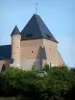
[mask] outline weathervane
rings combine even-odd
[[[36,5],[35,10],[36,15],[38,11],[38,2],[36,2],[35,7]]]

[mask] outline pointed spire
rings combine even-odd
[[[35,12],[37,15],[38,9],[38,2],[36,2],[35,5]]]
[[[18,25],[16,25],[13,30],[11,34],[11,36],[15,35],[20,34],[20,32],[17,26]]]

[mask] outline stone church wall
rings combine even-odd
[[[46,39],[38,39],[36,40],[27,40],[21,41],[21,62],[20,63],[22,68],[28,70],[32,68],[32,65],[36,65],[36,69],[41,69],[41,66],[44,66],[46,63],[49,64],[51,63],[51,66],[58,66],[64,64],[63,60],[62,59],[57,50],[57,43]],[[46,58],[47,59],[42,59],[41,61],[39,51],[40,46],[45,48]]]
[[[36,67],[36,69],[41,69],[41,62],[39,52],[39,47],[42,46],[43,46],[43,40],[42,39],[38,39],[36,40],[27,40],[21,41],[21,67],[22,65],[23,69],[27,69],[27,70],[32,68],[32,65],[35,65]]]
[[[52,66],[56,66],[57,64],[57,60],[56,62],[57,58],[57,43],[46,39],[43,39],[43,46],[45,46],[46,53],[47,59],[42,62],[46,63],[45,62],[48,64],[50,64],[50,62]]]
[[[57,50],[57,63],[60,65],[58,66],[62,66],[66,64],[65,63],[62,58],[59,52]]]
[[[59,66],[60,65],[61,67],[62,63],[64,66],[64,61],[62,59],[61,55],[59,55],[59,52],[57,50],[57,43],[46,39],[43,39],[43,46],[45,46],[45,47],[47,58],[46,60],[43,60],[43,65],[44,67],[45,63],[50,64],[51,62],[51,66]]]

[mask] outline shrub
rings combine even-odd
[[[46,65],[45,67],[48,69],[43,69],[46,70],[48,73],[48,75],[43,77],[38,76],[36,71],[27,71],[20,69],[15,68],[11,68],[6,72],[0,72],[0,96],[27,96],[29,97],[33,95],[38,100],[64,100],[64,98],[69,99],[67,100],[72,100],[69,98],[74,97],[75,89],[75,69],[70,69],[63,67],[57,67],[49,68],[50,67]]]
[[[49,70],[49,65],[47,64],[46,63],[43,69],[43,71],[44,71],[48,72]]]

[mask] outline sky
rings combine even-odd
[[[44,22],[52,33],[55,38],[59,41],[58,46],[58,50],[60,53],[62,57],[66,64],[70,67],[75,67],[75,0],[0,0],[0,45],[4,45],[11,44],[11,39],[10,35],[12,31],[15,26],[16,25],[17,25],[20,31],[21,31],[33,15],[34,14],[36,13],[36,2],[38,2],[37,13],[42,18]]]

